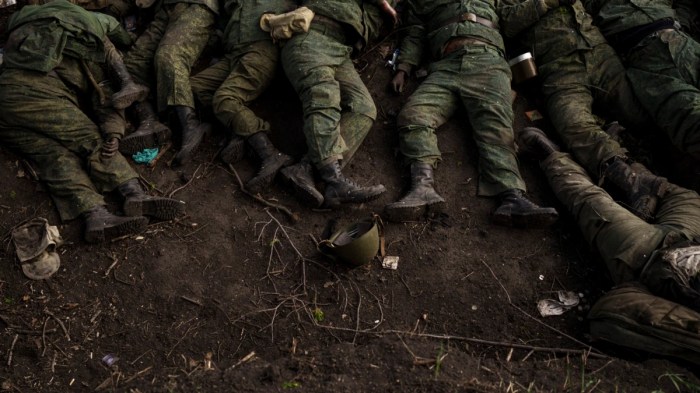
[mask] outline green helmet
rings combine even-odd
[[[351,224],[337,231],[327,240],[322,241],[319,245],[319,249],[325,254],[333,258],[354,266],[361,266],[371,261],[378,254],[380,242],[378,225],[376,219],[372,218]]]

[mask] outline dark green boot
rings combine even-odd
[[[280,174],[283,182],[294,190],[295,195],[311,208],[318,208],[323,204],[324,200],[323,196],[316,187],[314,179],[313,169],[311,163],[305,158],[298,163],[281,169]]]
[[[120,144],[120,152],[126,155],[130,156],[145,149],[156,148],[170,141],[171,135],[171,130],[164,124],[159,121],[150,103],[146,102],[138,102],[133,105],[133,107],[139,123],[137,130],[123,138]]]
[[[433,167],[429,164],[418,162],[413,162],[410,167],[411,187],[407,194],[397,201],[393,203],[386,205],[384,211],[390,221],[398,222],[411,221],[416,221],[428,214],[433,214],[442,211],[445,205],[445,200],[435,191],[434,186]]]
[[[252,149],[261,160],[261,166],[256,176],[249,180],[246,184],[246,189],[251,192],[256,193],[262,192],[265,188],[269,187],[280,169],[285,166],[289,165],[294,161],[291,157],[277,150],[264,132],[257,132],[246,139]]]
[[[511,189],[505,191],[498,195],[500,206],[494,211],[493,218],[494,223],[498,225],[522,228],[542,228],[550,225],[557,221],[558,217],[557,211],[553,208],[544,208],[537,205],[525,197],[522,190],[516,189]]]
[[[209,133],[211,128],[209,124],[200,122],[197,117],[193,108],[186,106],[172,106],[173,110],[181,127],[182,135],[182,143],[181,148],[175,156],[173,161],[175,165],[182,165],[190,159],[191,155],[200,144],[204,138],[205,134]]]
[[[326,184],[324,195],[325,206],[336,206],[343,203],[362,203],[374,200],[387,190],[381,185],[366,187],[361,187],[342,173],[339,162],[337,160],[319,168],[319,174],[321,178]]]
[[[627,208],[636,215],[645,220],[648,221],[654,218],[659,198],[663,197],[668,189],[669,183],[665,178],[656,176],[646,169],[642,164],[636,163],[630,165],[624,157],[615,157],[607,164],[605,164],[602,173],[602,177],[612,183],[625,193],[625,203]]]
[[[82,214],[85,221],[85,240],[89,243],[97,243],[111,240],[111,239],[126,235],[139,233],[145,230],[148,224],[148,219],[142,216],[130,217],[122,217],[114,215],[108,212],[104,206],[96,206]]]
[[[181,201],[169,198],[151,196],[146,194],[143,190],[137,179],[132,179],[118,186],[118,191],[125,199],[123,207],[124,213],[128,216],[148,216],[163,220],[168,220],[173,219],[183,214],[185,209],[185,204]]]

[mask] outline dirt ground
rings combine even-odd
[[[174,196],[187,202],[187,216],[170,222],[153,222],[145,233],[98,246],[84,243],[80,221],[61,224],[48,194],[14,155],[0,149],[0,233],[4,235],[0,266],[0,391],[33,392],[99,391],[116,392],[272,392],[276,391],[335,392],[686,392],[699,385],[696,367],[591,341],[586,331],[586,310],[612,285],[601,262],[591,252],[568,215],[548,230],[518,230],[494,226],[489,219],[495,201],[476,197],[476,151],[464,118],[458,116],[438,132],[445,160],[435,173],[439,191],[448,202],[447,214],[433,221],[386,225],[387,253],[401,257],[397,271],[383,269],[378,261],[353,270],[320,256],[314,245],[329,219],[338,218],[340,225],[367,217],[400,196],[406,181],[398,162],[395,116],[407,96],[397,97],[385,90],[390,74],[382,65],[391,45],[389,40],[361,58],[357,65],[375,98],[380,115],[369,137],[345,172],[362,184],[384,183],[389,191],[375,202],[334,211],[314,211],[300,205],[284,186],[274,185],[262,197],[289,208],[301,218],[296,223],[277,210],[266,208],[242,193],[233,173],[216,159],[224,134],[215,131],[185,168],[169,169],[170,151],[154,169],[136,167],[154,194]],[[44,217],[59,228],[66,242],[61,251],[62,269],[50,279],[39,282],[26,280],[10,249],[9,232],[14,226],[35,217]],[[273,123],[273,140],[286,152],[300,157],[304,150],[299,101],[282,78],[254,107]],[[559,289],[583,294],[582,305],[559,317],[540,318],[536,308],[537,300],[550,297]],[[534,201],[558,207],[536,164],[524,159],[521,166]],[[252,176],[256,163],[247,160],[234,167],[243,180]],[[524,123],[523,107],[518,107],[518,127]],[[112,209],[118,209],[117,196],[111,196]],[[115,362],[110,366],[102,359],[107,355]]]

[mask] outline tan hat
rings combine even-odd
[[[44,251],[43,253],[34,259],[24,262],[21,264],[23,272],[28,278],[35,280],[41,280],[46,279],[53,275],[60,267],[60,256],[55,252]]]

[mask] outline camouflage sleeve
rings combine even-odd
[[[581,2],[584,6],[587,12],[591,15],[595,17],[600,11],[600,10],[607,0],[581,0]]]
[[[411,7],[409,7],[404,14],[405,19],[404,22],[406,26],[407,32],[400,45],[400,53],[398,59],[398,69],[406,72],[410,74],[411,69],[415,66],[419,65],[422,59],[426,41],[425,27],[420,19],[416,16]]]
[[[497,11],[499,15],[502,33],[508,37],[512,37],[516,35],[538,21],[542,15],[551,9],[557,7],[553,7],[544,0],[499,0],[497,3]]]
[[[102,26],[109,40],[119,47],[130,47],[133,43],[133,38],[115,18],[105,14],[99,13],[94,13]]]

